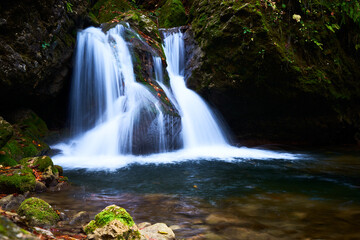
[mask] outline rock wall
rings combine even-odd
[[[356,9],[357,5],[334,3],[327,1],[315,4],[310,1],[305,4],[298,1],[270,1],[266,0],[226,1],[195,0],[190,10],[190,20],[195,41],[199,47],[190,47],[197,51],[195,58],[188,61],[188,68],[192,70],[191,76],[188,72],[188,85],[200,93],[222,113],[239,140],[254,139],[291,143],[318,143],[325,144],[339,142],[354,142],[360,129],[359,110],[358,104],[360,97],[359,41],[360,25],[345,12],[344,7]]]
[[[1,1],[0,6],[0,99],[2,103],[0,107],[0,112],[8,112],[20,107],[30,107],[43,113],[48,116],[53,112],[51,109],[58,108],[58,112],[64,113],[66,104],[60,102],[67,101],[66,90],[70,76],[72,55],[75,43],[77,29],[82,27],[87,21],[87,12],[89,2],[86,0],[71,0],[67,1],[61,0],[34,1],[26,0],[15,0],[13,1]],[[59,99],[63,93],[64,97]]]

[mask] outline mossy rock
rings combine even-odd
[[[35,188],[36,180],[34,175],[33,174],[31,169],[26,166],[24,166],[20,168],[22,169],[14,169],[13,171],[4,173],[0,176],[0,192],[7,193],[23,193],[29,191],[33,191]]]
[[[0,233],[1,239],[24,239],[31,240],[40,239],[33,235],[29,232],[19,227],[7,218],[5,216],[1,216],[0,214]]]
[[[0,148],[1,148],[9,141],[13,134],[13,128],[10,123],[9,123],[6,121],[0,116]]]
[[[58,215],[54,209],[48,203],[41,199],[32,197],[33,198],[26,199],[20,206],[17,211],[19,215],[24,217],[31,226],[51,226],[56,224],[60,219]]]
[[[120,14],[132,9],[134,8],[129,4],[129,2],[125,0],[99,0],[93,7],[91,10],[90,15],[91,16],[93,20],[97,20],[99,24],[100,23],[105,23],[110,21]]]
[[[128,212],[123,208],[119,207],[115,205],[112,205],[107,207],[95,216],[95,220],[93,220],[84,227],[84,232],[88,235],[89,239],[101,239],[105,236],[111,234],[111,239],[140,239],[140,234],[132,218]],[[110,231],[115,229],[116,227],[117,231]]]
[[[167,0],[163,6],[161,7],[159,17],[159,23],[160,27],[169,28],[181,26],[185,25],[187,21],[187,17],[185,12],[185,8],[180,0]]]
[[[39,117],[31,110],[23,110],[14,114],[12,118],[14,123],[12,126],[13,128],[13,134],[11,138],[0,150],[0,155],[4,155],[6,159],[12,159],[18,161],[25,157],[31,157],[44,154],[50,147],[41,139],[48,134],[48,129],[44,121]]]

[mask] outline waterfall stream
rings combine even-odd
[[[193,91],[187,88],[184,79],[185,60],[183,36],[181,32],[164,32],[164,48],[168,66],[167,70],[170,80],[170,86],[166,86],[163,75],[161,58],[153,55],[154,78],[165,94],[171,105],[177,109],[181,118],[181,126],[174,124],[176,120],[174,116],[165,112],[162,108],[162,101],[143,84],[136,81],[136,77],[134,73],[133,60],[129,47],[130,43],[125,41],[124,32],[130,29],[128,25],[119,24],[105,33],[99,28],[90,27],[78,33],[76,53],[71,95],[71,128],[73,136],[69,142],[58,144],[52,147],[61,150],[61,154],[53,157],[55,163],[68,168],[100,168],[115,169],[133,163],[167,163],[188,160],[205,159],[234,160],[254,158],[259,159],[274,159],[279,158],[293,159],[297,156],[286,153],[235,147],[230,146],[227,139],[214,115],[204,101]],[[177,150],[173,146],[174,138],[181,143],[182,148]],[[182,132],[176,136],[176,131]]]

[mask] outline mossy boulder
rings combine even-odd
[[[0,116],[0,148],[1,148],[9,141],[13,134],[13,129],[11,125],[11,124],[6,121]]]
[[[49,150],[49,146],[42,140],[48,133],[48,129],[44,121],[36,114],[30,110],[21,110],[10,115],[11,120],[13,129],[13,135],[9,141],[0,149],[0,162],[4,162],[10,159],[17,161],[23,158],[27,157],[31,157],[43,154]]]
[[[34,240],[38,240],[39,238],[27,231],[26,230],[19,227],[7,218],[5,216],[1,216],[0,214],[0,233],[1,239],[21,239]]]
[[[185,12],[185,8],[180,0],[167,0],[163,6],[161,7],[159,17],[159,26],[165,28],[169,28],[181,26],[185,25],[187,21],[187,17]]]
[[[26,199],[20,206],[17,211],[17,213],[21,216],[25,217],[26,221],[32,226],[51,226],[56,224],[60,219],[57,213],[56,212],[48,203],[41,199],[32,197],[33,198]]]
[[[140,239],[140,234],[132,218],[128,212],[123,208],[119,207],[115,205],[112,205],[105,208],[105,209],[95,216],[95,220],[93,220],[88,224],[84,227],[84,231],[88,236],[89,239]]]
[[[105,23],[110,21],[119,15],[130,10],[135,8],[127,1],[125,0],[100,0],[96,2],[96,3],[92,8],[90,14],[90,15],[94,20],[95,18],[98,23]]]
[[[0,176],[0,192],[7,193],[23,193],[29,191],[33,191],[35,188],[36,180],[34,175],[33,174],[31,169],[26,166],[22,166],[19,170],[19,168],[12,168],[4,170],[2,172]]]

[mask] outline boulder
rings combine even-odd
[[[71,225],[82,225],[89,222],[90,221],[90,217],[88,212],[84,211],[82,211],[78,213],[73,216],[69,223]]]
[[[35,190],[36,180],[34,175],[33,174],[31,169],[26,166],[22,166],[20,169],[16,168],[17,169],[13,169],[5,170],[9,172],[1,173],[0,176],[0,192],[7,193],[23,193],[29,191],[33,191]]]
[[[94,220],[93,220],[83,228],[89,239],[140,239],[140,234],[137,227],[134,222],[132,218],[127,211],[123,208],[119,207],[115,205],[110,205],[96,215]]]
[[[0,206],[3,210],[7,211],[16,210],[21,204],[25,199],[25,196],[21,194],[19,195],[15,194],[11,194],[5,197],[0,199]]]
[[[27,231],[19,227],[11,221],[5,217],[1,215],[0,216],[0,239],[5,239],[3,240],[12,239],[21,239],[34,240],[38,240],[39,238]]]
[[[47,227],[55,225],[60,219],[60,218],[53,208],[48,203],[41,199],[32,197],[33,198],[26,199],[20,206],[17,211],[17,213],[25,218],[29,225],[34,226],[45,226]]]

